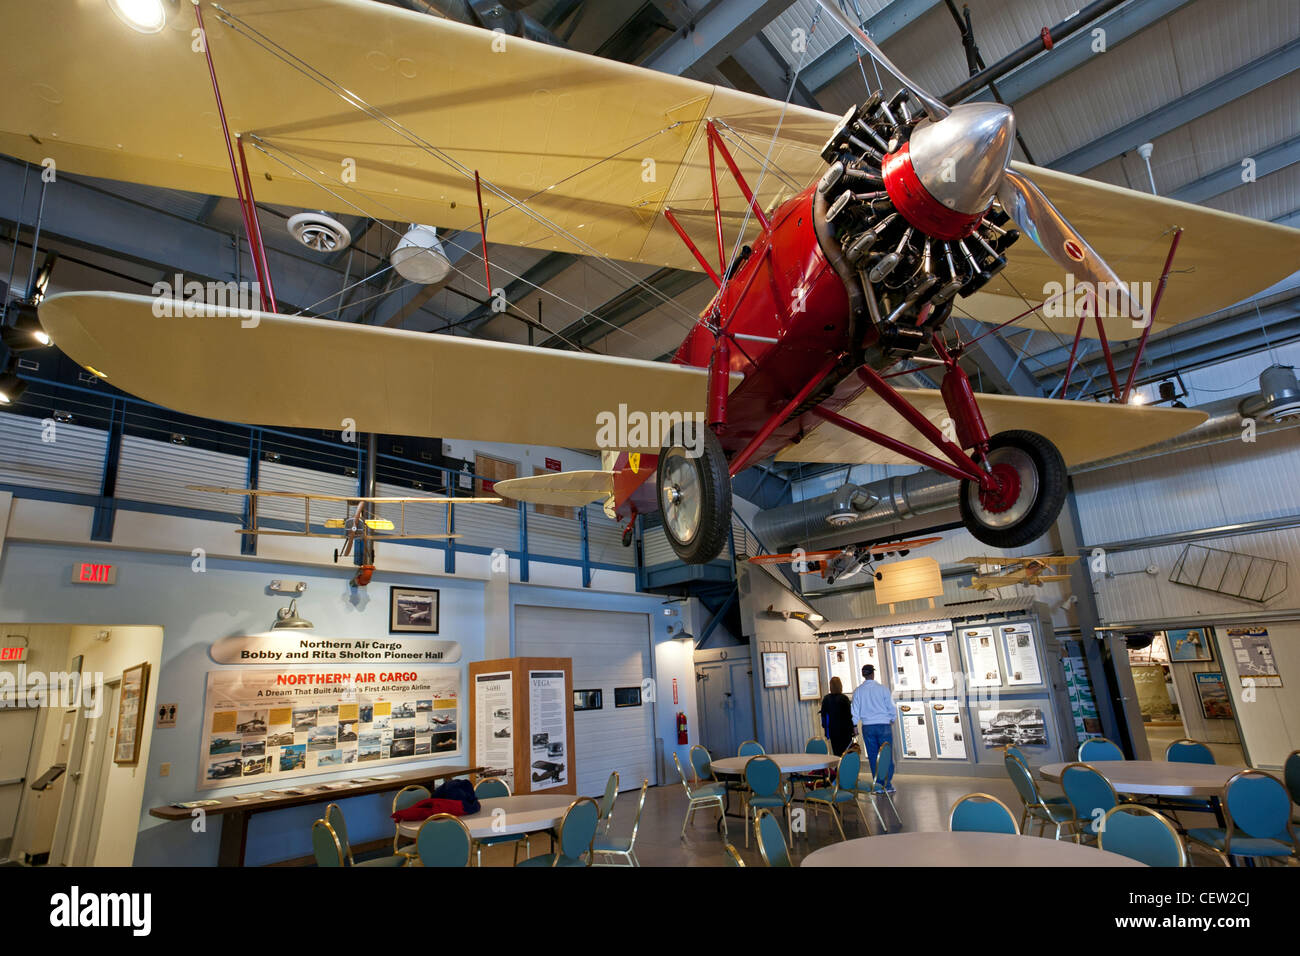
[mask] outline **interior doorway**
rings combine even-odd
[[[701,742],[715,758],[734,756],[742,742],[756,738],[752,684],[752,663],[746,646],[709,652],[697,652],[695,664],[698,712],[701,726]],[[744,654],[739,657],[728,657],[728,651]]]

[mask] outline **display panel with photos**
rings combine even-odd
[[[390,633],[439,633],[439,591],[435,589],[394,587],[390,587]]]
[[[919,701],[898,704],[899,724],[902,741],[902,754],[905,758],[918,759],[927,759],[931,757],[930,738],[924,703]]]
[[[1011,745],[1019,747],[1048,746],[1048,740],[1045,715],[1042,707],[1031,705],[1022,707],[1008,706],[999,708],[981,709],[977,712],[981,737],[985,749],[994,749]]]
[[[283,780],[354,767],[367,770],[418,758],[460,754],[459,669],[444,667],[404,668],[400,671],[345,674],[279,669],[226,669],[208,672],[199,788],[208,789],[258,782]]]
[[[1006,683],[1011,686],[1038,685],[1043,682],[1036,646],[1036,641],[1033,626],[1026,622],[1002,625],[997,629],[1000,630],[1007,667]]]
[[[975,628],[961,628],[960,635],[965,647],[967,663],[967,685],[976,688],[1002,686],[1002,674],[993,627],[977,627]]]
[[[763,686],[767,689],[785,688],[790,686],[788,656],[786,652],[762,652]]]
[[[917,639],[913,637],[891,638],[887,642],[891,659],[890,680],[891,687],[894,692],[908,692],[920,690],[923,685]]]
[[[954,667],[947,634],[922,635],[919,639],[918,644],[924,668],[923,688],[928,691],[941,690],[950,690],[954,688]]]
[[[944,700],[930,702],[931,721],[936,741],[936,759],[965,759],[968,755],[965,739],[964,723],[959,702],[954,700]]]
[[[824,649],[827,665],[828,679],[839,677],[844,693],[852,693],[856,686],[855,671],[851,658],[852,651],[849,641],[838,641],[824,645]]]

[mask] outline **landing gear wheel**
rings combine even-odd
[[[959,500],[962,522],[975,538],[985,544],[1003,549],[1023,546],[1043,535],[1057,519],[1065,500],[1067,472],[1064,461],[1056,447],[1045,437],[1027,430],[999,432],[990,439],[987,461],[1000,488],[996,493],[984,492],[975,481],[962,481]]]
[[[635,525],[633,518],[623,530],[621,536],[621,543],[624,548],[632,547]]]
[[[657,471],[657,497],[665,531],[674,552],[686,564],[704,564],[718,556],[727,540],[732,512],[731,485],[726,458],[719,441],[711,429],[701,426],[703,441],[694,443],[700,453],[692,455],[683,439],[683,429],[679,426],[659,456]]]

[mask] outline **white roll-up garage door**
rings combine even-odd
[[[656,784],[654,765],[653,704],[647,700],[637,707],[615,707],[615,688],[641,687],[643,679],[653,676],[648,616],[643,614],[519,605],[515,612],[515,655],[521,657],[566,657],[572,659],[574,690],[601,689],[604,708],[574,713],[574,742],[578,795],[597,796],[603,793],[609,773],[618,770],[621,790],[638,789],[645,778]]]

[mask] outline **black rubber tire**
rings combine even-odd
[[[705,564],[719,556],[729,537],[732,509],[732,491],[726,456],[717,437],[706,425],[704,431],[703,453],[698,457],[685,459],[695,468],[701,497],[701,511],[698,524],[688,541],[679,540],[667,519],[663,523],[666,537],[679,559],[688,564]],[[673,448],[684,448],[680,427],[674,431],[670,444],[663,448],[658,460],[656,497],[662,514],[667,515],[664,511],[665,466]]]
[[[965,526],[977,540],[992,547],[1003,549],[1021,547],[1035,540],[1047,532],[1056,521],[1065,502],[1067,487],[1067,473],[1064,461],[1058,449],[1045,437],[1027,430],[1012,430],[995,434],[989,441],[990,458],[997,449],[1008,448],[1019,450],[1026,455],[1036,471],[1038,485],[1035,498],[1024,515],[1013,523],[1003,527],[991,527],[983,521],[971,502],[971,497],[977,497],[977,489],[973,481],[962,480],[959,498],[960,513]]]

